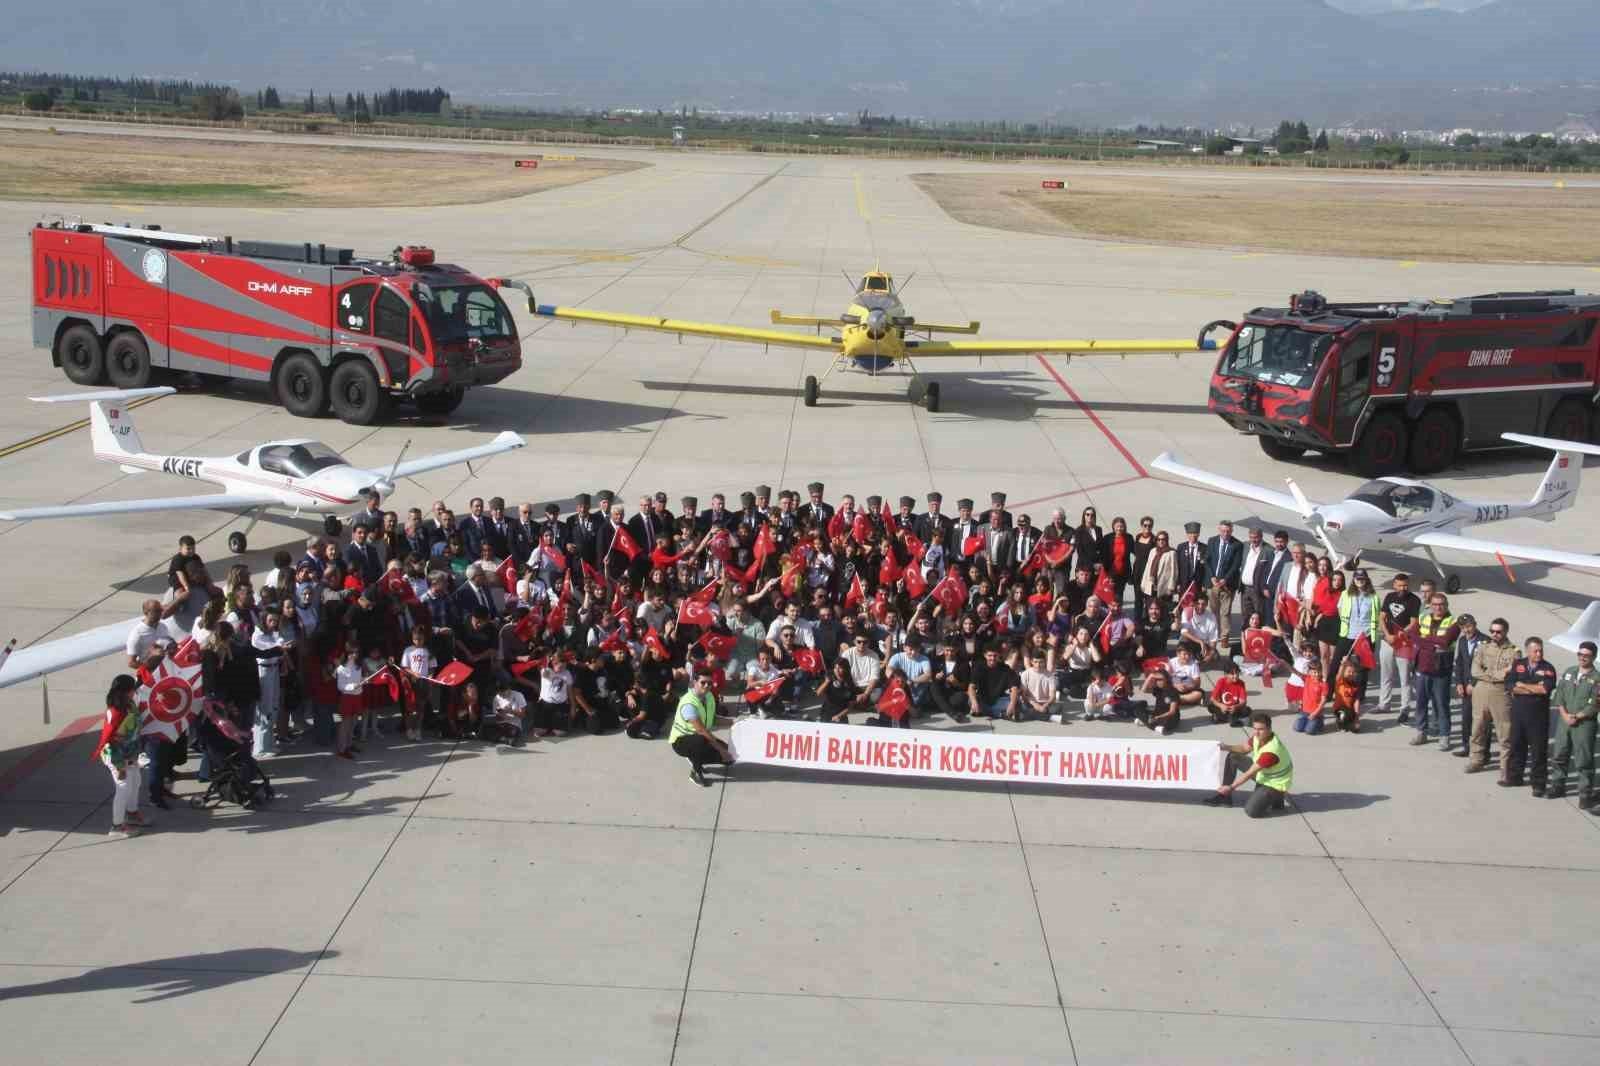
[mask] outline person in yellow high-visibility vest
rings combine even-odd
[[[711,783],[704,777],[703,768],[709,764],[722,765],[725,769],[733,764],[734,759],[726,743],[712,733],[716,726],[716,700],[711,688],[711,675],[709,671],[697,670],[691,681],[689,689],[679,700],[669,735],[669,743],[673,750],[691,762],[691,781],[708,788]]]
[[[1201,801],[1209,805],[1232,806],[1232,794],[1253,778],[1256,786],[1246,803],[1246,814],[1252,818],[1264,817],[1270,811],[1283,809],[1292,784],[1293,766],[1288,750],[1272,730],[1270,714],[1258,712],[1251,716],[1251,734],[1245,742],[1234,746],[1220,741],[1218,747],[1230,753],[1224,772],[1239,772],[1232,784],[1223,783],[1214,794]]]

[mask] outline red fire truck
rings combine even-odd
[[[498,382],[521,367],[520,344],[514,320],[497,290],[516,287],[534,299],[526,284],[506,279],[483,279],[460,267],[436,262],[431,249],[409,245],[385,261],[358,258],[349,248],[186,235],[149,227],[40,223],[32,231],[34,345],[50,350],[53,360],[75,384],[137,388],[168,371],[268,382],[285,408],[303,418],[332,412],[347,422],[366,425],[382,420],[394,401],[412,402],[424,414],[445,415],[459,406],[468,387]]]
[[[1447,300],[1335,304],[1310,291],[1291,298],[1288,308],[1255,308],[1239,324],[1213,323],[1233,330],[1212,376],[1208,407],[1239,431],[1256,435],[1265,453],[1277,459],[1296,458],[1308,450],[1348,453],[1353,466],[1364,475],[1434,472],[1448,466],[1462,450],[1504,447],[1500,435],[1506,430],[1588,442],[1595,427],[1595,405],[1600,386],[1599,296],[1560,291],[1498,293]]]

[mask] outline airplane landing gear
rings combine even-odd
[[[342,524],[339,518],[333,515],[325,516],[324,523],[324,534],[330,537],[335,537],[339,536],[342,530]]]
[[[1463,585],[1459,574],[1447,574],[1438,560],[1432,548],[1425,545],[1423,549],[1425,553],[1443,582],[1446,593],[1452,595],[1459,593]]]
[[[243,555],[247,550],[248,543],[246,535],[242,532],[236,531],[229,534],[227,539],[227,543],[230,553],[237,555]]]
[[[816,375],[808,375],[805,380],[804,387],[804,404],[808,407],[816,407],[820,392],[819,383]]]
[[[1460,592],[1462,587],[1462,582],[1459,575],[1455,574],[1451,574],[1445,577],[1445,588],[1447,593],[1452,595]]]

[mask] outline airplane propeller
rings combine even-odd
[[[1300,516],[1307,522],[1314,533],[1333,558],[1336,566],[1342,565],[1344,557],[1334,544],[1326,530],[1327,519],[1308,499],[1293,478],[1285,478],[1286,483],[1297,505]]]

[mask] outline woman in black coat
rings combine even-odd
[[[1103,530],[1097,523],[1097,515],[1094,507],[1085,507],[1082,513],[1079,525],[1073,530],[1074,556],[1073,568],[1086,567],[1093,574],[1101,561],[1101,545],[1104,538]]]

